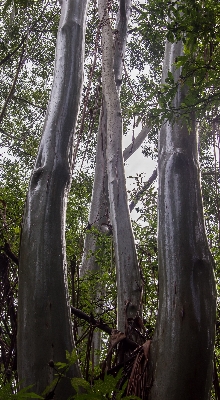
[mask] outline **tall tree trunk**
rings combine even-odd
[[[89,223],[93,229],[95,226],[101,233],[101,225],[108,225],[109,211],[108,187],[106,160],[106,131],[107,119],[105,102],[103,100],[101,109],[97,139],[96,154],[96,163],[92,197],[89,218]],[[85,238],[84,249],[82,264],[80,271],[80,277],[82,277],[88,272],[96,272],[100,271],[100,267],[96,261],[96,257],[95,255],[98,249],[96,235],[92,230],[88,230]]]
[[[103,224],[107,225],[109,222],[109,206],[108,185],[107,168],[106,157],[107,137],[106,133],[107,127],[107,112],[104,98],[103,100],[100,115],[99,128],[97,137],[96,160],[96,164],[92,198],[90,210],[89,223],[94,226],[100,229]],[[116,25],[116,32],[114,60],[114,70],[115,80],[118,92],[120,91],[122,80],[122,70],[126,44],[127,36],[128,23],[130,15],[131,5],[131,0],[119,0],[119,8]],[[88,271],[95,271],[99,270],[99,267],[95,261],[95,257],[90,255],[96,253],[96,238],[89,231],[85,239],[84,253],[80,275],[83,276]],[[126,159],[128,159],[130,154],[129,155],[127,150],[126,155]]]
[[[106,129],[107,121],[106,106],[103,99],[100,115],[99,125],[97,138],[96,157],[96,163],[94,180],[92,197],[89,218],[89,223],[91,227],[86,234],[84,246],[84,250],[81,269],[80,270],[80,278],[84,278],[86,273],[90,273],[92,274],[97,273],[101,274],[101,267],[97,260],[97,255],[100,250],[97,240],[97,235],[101,234],[102,230],[102,227],[108,227],[109,221],[109,208],[108,185],[106,158]],[[94,352],[94,365],[97,366],[100,360],[101,342],[101,331],[96,329],[93,333],[93,340],[92,344]],[[90,294],[92,301],[96,300],[104,294],[105,290],[105,284],[101,285],[99,280],[95,293]],[[100,307],[95,310],[96,313],[101,313],[102,311]],[[79,331],[80,334],[83,333]]]
[[[107,111],[107,163],[108,185],[110,208],[110,213],[113,230],[113,236],[117,276],[117,293],[118,307],[117,319],[118,330],[125,331],[127,319],[133,320],[141,308],[141,282],[130,218],[128,207],[122,149],[122,119],[119,95],[116,86],[113,65],[113,35],[108,12],[108,5],[106,0],[99,0],[99,16],[102,27],[102,73],[103,95],[105,100]]]
[[[215,300],[215,286],[213,274],[213,260],[210,253],[205,233],[198,161],[198,146],[194,122],[192,117],[190,130],[179,111],[179,118],[173,123],[166,122],[162,127],[159,137],[159,170],[158,231],[159,272],[159,311],[155,334],[151,348],[151,356],[153,372],[152,386],[149,398],[153,400],[208,400],[211,385],[212,373],[216,305]],[[170,70],[179,87],[172,105],[176,110],[180,110],[187,88],[180,80],[181,71],[174,68],[175,59],[183,53],[183,47],[181,42],[171,44],[167,41],[166,45],[163,72],[163,84]]]
[[[102,227],[109,225],[110,211],[108,188],[107,163],[106,157],[107,137],[107,111],[104,97],[103,100],[100,115],[99,127],[97,141],[95,174],[89,220],[90,224],[102,232]],[[117,15],[115,44],[114,59],[114,76],[118,92],[120,92],[122,81],[122,73],[123,61],[126,45],[128,24],[131,8],[131,0],[119,0],[119,10]],[[96,272],[100,271],[100,267],[96,261],[95,255],[98,250],[96,236],[90,231],[87,232],[85,240],[84,253],[80,272],[80,276],[83,277],[86,272]],[[94,350],[100,350],[101,338],[101,331],[94,331]],[[126,152],[126,160],[133,153]],[[99,357],[95,357],[95,364],[98,364]],[[100,285],[95,295],[100,294]],[[103,293],[106,289],[102,287],[101,289]]]
[[[28,191],[22,229],[20,252],[18,312],[18,374],[22,386],[35,384],[34,389],[39,394],[49,385],[54,377],[54,370],[48,366],[49,360],[65,362],[65,350],[71,352],[74,347],[68,302],[66,274],[65,243],[65,218],[67,193],[70,184],[72,157],[73,136],[76,124],[82,85],[84,49],[85,23],[87,0],[63,0],[57,39],[54,81],[36,162],[31,178]],[[69,397],[72,392],[72,388],[69,380],[62,379],[56,389],[56,399],[63,400]],[[74,365],[69,372],[69,376],[81,376],[78,366]]]

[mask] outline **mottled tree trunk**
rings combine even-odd
[[[173,73],[175,81],[179,83],[173,105],[179,114],[173,123],[166,122],[162,127],[159,137],[159,161],[158,238],[159,264],[159,311],[155,334],[151,348],[151,367],[153,371],[152,385],[149,398],[153,400],[208,400],[211,386],[215,328],[216,298],[213,271],[213,262],[209,249],[205,233],[198,161],[197,140],[193,118],[189,127],[179,109],[186,93],[187,89],[180,79],[181,69],[176,70],[174,65],[176,58],[182,54],[182,42],[172,43],[166,42],[163,72],[163,84],[169,70]]]
[[[51,359],[55,362],[65,362],[65,350],[71,352],[74,347],[68,302],[66,274],[65,243],[65,224],[66,198],[70,182],[72,158],[73,137],[80,101],[82,82],[84,50],[85,20],[87,4],[87,0],[63,0],[57,40],[54,80],[41,141],[35,166],[32,174],[28,191],[22,229],[20,252],[18,312],[18,370],[21,386],[35,384],[33,390],[40,394],[51,382],[54,377],[54,370],[47,365]],[[68,379],[62,379],[58,385],[55,392],[57,400],[63,400],[70,396],[73,390]],[[69,376],[80,376],[79,366],[74,365],[69,372]]]

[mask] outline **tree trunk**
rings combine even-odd
[[[102,227],[108,225],[110,221],[110,210],[108,188],[107,163],[106,157],[107,137],[107,112],[105,99],[103,99],[101,111],[97,141],[95,174],[89,220],[90,224],[102,232]],[[131,0],[119,0],[119,8],[116,25],[116,30],[114,60],[114,77],[118,92],[120,92],[122,81],[122,74],[123,60],[125,51],[127,36],[128,23],[131,9]],[[100,271],[100,266],[97,264],[95,255],[98,250],[96,237],[91,230],[86,234],[82,266],[80,272],[80,276],[83,277],[86,272],[96,272]],[[101,331],[94,331],[94,350],[100,350],[101,338]],[[126,154],[126,160],[132,154],[132,150],[129,149]],[[99,361],[99,357],[95,356],[95,365],[97,365]],[[96,291],[100,294],[100,288],[99,286]],[[143,141],[147,134],[141,136]],[[101,291],[104,292],[106,288],[102,287]],[[95,295],[97,298],[97,293]]]
[[[89,223],[92,228],[97,228],[101,233],[101,224],[108,225],[109,221],[109,214],[108,185],[106,165],[106,131],[107,119],[105,102],[103,100],[101,109],[97,139],[96,156],[96,163],[92,197],[89,218]],[[82,264],[80,271],[80,277],[82,277],[88,272],[96,272],[100,271],[100,266],[97,264],[95,254],[98,250],[97,245],[96,235],[92,229],[87,231],[85,239],[84,250]]]
[[[97,137],[96,160],[96,164],[92,198],[90,210],[89,223],[100,230],[102,224],[107,225],[109,222],[109,206],[108,185],[107,168],[106,157],[107,137],[106,133],[107,127],[107,113],[105,101],[103,98],[100,115],[99,128]],[[117,17],[116,28],[115,52],[114,57],[114,70],[115,80],[118,92],[120,92],[122,81],[122,74],[123,60],[125,52],[127,36],[128,23],[130,15],[131,4],[131,0],[119,0],[119,9]],[[81,278],[87,271],[96,272],[99,268],[93,255],[96,251],[96,238],[89,232],[88,232],[85,239],[84,252],[80,273]],[[126,161],[132,153],[132,149],[126,149]],[[142,142],[146,136],[146,135],[143,135]]]
[[[113,36],[108,13],[108,5],[106,0],[99,0],[99,16],[102,27],[102,72],[103,94],[106,103],[107,113],[107,163],[108,185],[110,208],[110,213],[113,230],[113,236],[117,276],[117,291],[118,299],[117,326],[120,331],[125,332],[126,328],[127,319],[133,320],[141,308],[141,282],[130,218],[128,207],[122,149],[122,119],[121,110],[118,92],[116,87],[113,66]]]
[[[198,147],[194,121],[192,117],[190,130],[180,111],[179,116],[173,123],[166,122],[163,126],[159,136],[159,170],[158,230],[159,274],[159,311],[155,334],[151,348],[151,357],[153,374],[152,385],[149,398],[153,400],[208,400],[211,386],[215,327],[216,299],[213,271],[213,260],[209,250],[205,233],[198,161]],[[187,89],[180,79],[181,71],[174,68],[175,59],[183,53],[181,42],[171,44],[167,41],[165,52],[163,72],[163,84],[170,70],[179,86],[173,102],[174,110],[179,110]]]
[[[92,227],[87,232],[85,237],[84,250],[81,269],[80,270],[80,278],[84,277],[87,272],[92,274],[97,273],[101,274],[101,267],[97,261],[97,254],[100,249],[97,243],[97,235],[101,234],[102,230],[102,227],[108,227],[109,221],[109,208],[108,187],[108,183],[106,161],[106,131],[107,119],[105,103],[103,99],[100,115],[99,126],[97,138],[96,157],[96,163],[94,180],[92,197],[89,218],[89,223]],[[101,331],[96,329],[93,333],[93,340],[92,344],[94,352],[94,365],[97,366],[100,360],[101,342]],[[101,285],[99,280],[95,293],[90,294],[92,302],[103,295],[105,291],[105,284]],[[98,314],[102,312],[100,307],[94,310]],[[81,329],[78,333],[82,334]]]
[[[18,370],[19,378],[22,387],[27,385],[34,384],[33,390],[40,395],[49,383],[54,379],[54,370],[48,366],[48,361],[65,362],[65,350],[71,352],[74,347],[68,302],[66,274],[65,243],[65,217],[67,192],[70,184],[73,138],[79,106],[82,84],[84,49],[85,23],[87,0],[63,0],[57,39],[54,81],[40,145],[36,162],[31,178],[27,196],[21,238],[19,274],[18,323]],[[62,379],[55,391],[57,400],[65,400],[73,391],[69,379]],[[78,366],[74,365],[69,372],[69,376],[81,376]]]

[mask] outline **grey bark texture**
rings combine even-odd
[[[198,161],[198,146],[193,117],[190,131],[180,112],[179,116],[173,124],[168,122],[162,127],[159,137],[159,162],[158,166],[159,184],[158,215],[159,286],[159,311],[155,334],[151,348],[151,367],[153,371],[152,386],[149,398],[153,400],[209,400],[212,377],[213,354],[215,331],[216,297],[213,270],[213,260],[210,253],[205,233]],[[181,42],[171,44],[166,42],[163,72],[163,84],[169,70],[173,73],[175,82],[179,82],[177,93],[172,105],[178,110],[183,102],[187,89],[180,81],[181,70],[176,70],[174,64],[177,57],[183,54],[183,47]]]
[[[83,72],[85,23],[87,0],[63,0],[57,38],[54,80],[36,163],[30,181],[23,220],[20,251],[18,311],[18,370],[19,378],[22,387],[33,384],[33,390],[40,395],[54,378],[54,370],[47,365],[50,360],[62,362],[66,362],[65,351],[71,352],[74,347],[68,301],[66,273],[65,244],[65,222],[66,200],[70,182],[71,173],[73,140],[81,93]],[[72,394],[73,390],[68,379],[62,379],[55,390],[56,400],[65,400]],[[79,366],[75,365],[69,370],[69,376],[80,376]]]
[[[113,236],[117,277],[117,296],[118,303],[117,324],[118,329],[123,332],[125,331],[127,318],[133,319],[141,309],[141,282],[135,247],[128,206],[122,149],[122,118],[119,97],[115,81],[113,62],[114,58],[113,39],[113,35],[108,12],[108,5],[106,0],[99,0],[99,16],[102,27],[102,73],[103,95],[105,100],[107,112],[107,166],[110,213],[113,230]]]

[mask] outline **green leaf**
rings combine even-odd
[[[89,382],[82,378],[79,378],[75,377],[71,379],[71,383],[76,392],[78,392],[80,387],[81,387],[87,390],[91,390],[91,386],[90,386]]]
[[[60,370],[60,369],[64,369],[68,367],[68,364],[66,363],[61,362],[57,362],[56,364],[55,362],[55,366]]]
[[[53,391],[53,390],[57,384],[57,383],[59,379],[59,377],[56,377],[46,388],[43,392],[42,395],[45,396],[52,391]]]
[[[167,36],[166,36],[168,41],[172,43],[176,42],[175,41],[175,39],[173,33],[170,31],[168,31]]]
[[[41,396],[33,392],[23,393],[21,395],[21,391],[20,393],[19,391],[17,397],[14,398],[19,399],[39,399],[44,400],[44,397]]]
[[[76,350],[74,348],[70,354],[67,350],[66,353],[66,357],[68,364],[68,366],[70,366],[76,363],[78,357],[77,356]]]

